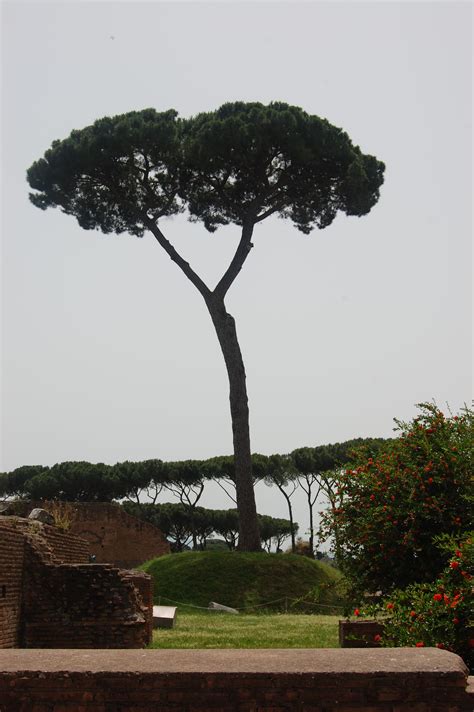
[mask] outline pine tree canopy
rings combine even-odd
[[[68,138],[54,141],[50,149],[27,171],[27,180],[34,191],[29,198],[38,208],[59,207],[64,212],[75,216],[82,228],[142,236],[150,222],[187,210],[192,221],[202,221],[208,231],[215,231],[220,224],[255,224],[272,214],[291,219],[296,227],[304,233],[331,225],[338,211],[357,216],[367,214],[377,201],[383,180],[384,164],[353,145],[347,134],[327,121],[279,101],[268,104],[235,102],[225,104],[216,111],[181,120],[173,109],[160,113],[151,108],[102,119],[81,130],[74,130]]]

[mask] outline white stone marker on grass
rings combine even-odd
[[[176,612],[177,608],[172,606],[153,606],[153,628],[173,628],[176,618]]]

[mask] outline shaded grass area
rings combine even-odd
[[[174,629],[159,629],[154,631],[153,642],[149,647],[158,648],[186,648],[190,649],[217,648],[330,648],[339,647],[338,638],[338,624],[339,616],[283,614],[244,614],[234,615],[212,612],[183,612],[178,608],[177,618]]]
[[[340,614],[344,605],[344,592],[340,573],[331,566],[300,556],[287,554],[248,553],[238,552],[187,552],[160,557],[146,563],[141,568],[154,578],[154,603],[168,604],[172,603],[189,604],[207,608],[210,601],[241,609],[264,608],[288,612],[297,611]]]

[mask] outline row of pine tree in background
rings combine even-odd
[[[0,473],[0,497],[34,500],[56,500],[66,502],[99,502],[124,501],[129,512],[155,524],[176,543],[177,551],[182,550],[190,539],[194,548],[205,546],[205,541],[212,531],[223,537],[231,549],[238,541],[238,510],[207,510],[198,506],[207,483],[215,481],[235,506],[236,502],[233,456],[221,456],[203,460],[191,460],[168,462],[157,459],[134,462],[127,461],[110,465],[80,461],[58,463],[52,466],[30,465],[22,466],[8,473]],[[292,550],[296,551],[298,546],[296,538],[298,527],[293,515],[294,496],[298,490],[303,492],[307,503],[309,516],[308,553],[313,556],[316,546],[315,512],[322,500],[335,502],[337,471],[358,453],[359,457],[372,457],[384,443],[383,439],[359,439],[316,447],[299,448],[288,454],[252,455],[253,483],[263,482],[270,487],[276,487],[285,499],[288,511],[288,519],[279,519],[259,514],[259,527],[262,544],[268,551],[272,540],[276,550],[281,548],[283,540],[290,537]],[[157,502],[171,495],[178,500],[177,504]],[[215,525],[209,530],[211,519]]]

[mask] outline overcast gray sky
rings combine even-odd
[[[102,117],[148,107],[177,110],[183,116],[217,108],[225,101],[286,101],[347,130],[354,143],[386,163],[386,178],[378,205],[364,218],[339,216],[329,228],[303,236],[287,221],[271,218],[257,226],[252,253],[227,298],[228,307],[236,321],[247,370],[253,451],[268,454],[357,437],[393,435],[393,417],[411,419],[417,402],[433,399],[456,410],[471,398],[472,7],[470,3],[294,2],[129,2],[3,2],[3,347],[2,358],[3,402],[1,469],[71,460],[113,463],[121,460],[202,458],[232,452],[227,380],[222,356],[202,298],[151,237],[109,236],[81,230],[73,218],[56,210],[40,211],[29,204],[25,170],[57,139]],[[203,277],[214,285],[225,268],[238,241],[238,229],[229,226],[212,235],[181,217],[163,222],[163,231]],[[285,515],[279,495],[263,488],[257,493],[259,511]],[[205,505],[231,506],[210,493]],[[296,518],[304,525],[303,508]]]

